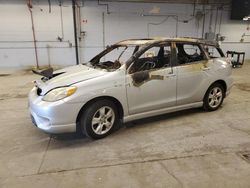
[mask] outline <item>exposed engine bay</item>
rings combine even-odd
[[[47,68],[49,69],[39,70],[32,70],[33,73],[39,75],[43,76],[42,77],[41,80],[44,81],[44,82],[49,80],[55,77],[64,73],[66,72],[53,73],[53,68]]]
[[[95,64],[95,67],[98,67],[102,69],[111,70],[115,70],[120,68],[121,66],[121,62],[120,64],[119,60],[115,60],[114,62],[110,61],[101,62],[97,64]]]

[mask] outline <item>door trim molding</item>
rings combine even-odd
[[[203,104],[203,102],[194,102],[196,103],[192,103],[183,105],[176,106],[160,109],[155,110],[141,113],[130,115],[124,117],[123,120],[124,123],[131,121],[148,117],[159,115],[167,113],[175,112],[176,111],[188,109],[193,108],[197,108],[202,106]]]

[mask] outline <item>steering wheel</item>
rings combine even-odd
[[[119,60],[115,60],[115,62],[113,64],[113,68],[115,69],[119,69],[121,66],[121,62]]]
[[[145,70],[149,70],[154,68],[155,67],[155,63],[150,61],[146,61],[139,69],[139,71]]]
[[[107,69],[108,67],[109,66],[103,63],[101,63],[99,64],[101,68]]]
[[[99,63],[100,67],[106,68],[106,69],[114,67],[113,66],[114,62],[110,61],[107,61]]]

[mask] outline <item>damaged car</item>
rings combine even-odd
[[[133,39],[122,41],[108,47],[103,51],[87,63],[82,64],[55,71],[51,68],[43,71],[35,71],[36,74],[40,74],[42,78],[36,81],[34,87],[29,94],[29,108],[33,123],[40,129],[49,133],[62,133],[79,131],[94,139],[102,138],[108,135],[118,128],[120,123],[186,109],[202,107],[207,111],[213,111],[218,109],[222,105],[224,98],[228,95],[233,84],[231,62],[225,56],[217,43],[199,39],[185,38],[152,38],[148,39]]]

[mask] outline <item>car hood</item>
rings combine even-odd
[[[76,65],[78,66],[73,66],[58,70],[54,72],[53,73],[53,77],[50,79],[46,81],[38,80],[36,82],[37,87],[41,89],[41,95],[43,95],[45,94],[52,89],[60,87],[72,85],[72,84],[84,81],[98,77],[102,76],[108,73],[108,72],[105,71],[100,69],[96,69],[83,65]]]

